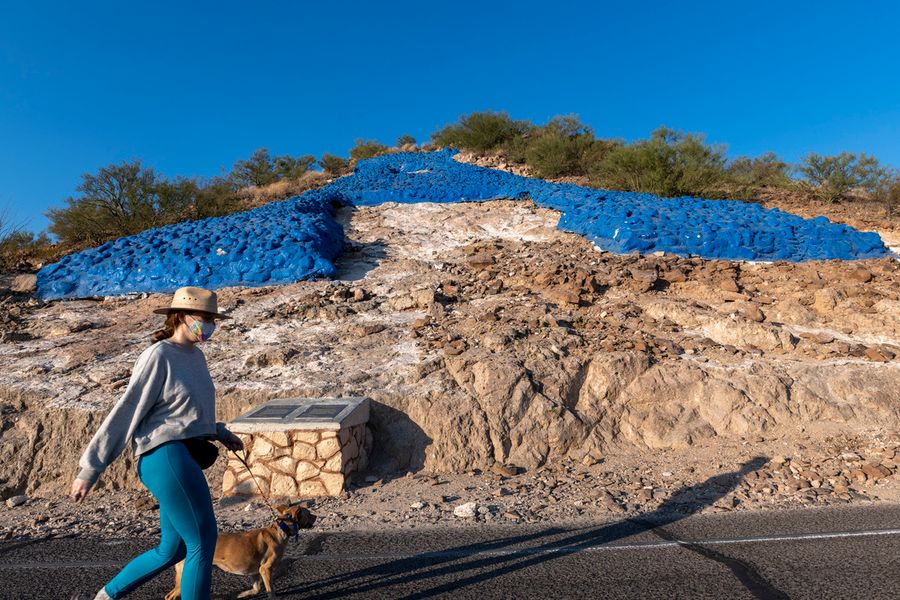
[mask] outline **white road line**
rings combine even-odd
[[[555,547],[541,546],[507,550],[455,550],[413,553],[409,554],[385,554],[371,555],[351,554],[337,555],[321,554],[305,556],[285,556],[283,560],[288,562],[301,561],[391,560],[414,559],[453,559],[479,557],[532,556],[546,554],[575,554],[581,552],[607,552],[664,549],[696,545],[703,546],[746,544],[759,544],[779,542],[827,540],[854,538],[900,535],[900,529],[886,529],[845,532],[794,534],[727,539],[697,540],[675,540],[655,543],[582,546],[574,545]],[[58,562],[21,562],[5,563],[0,560],[0,571],[16,569],[65,568],[98,568],[121,567],[126,562],[102,561],[88,562],[80,561]]]
[[[704,542],[692,542],[688,541],[687,543],[710,545],[717,545],[743,543],[761,543],[785,541],[812,540],[820,540],[844,538],[864,537],[890,535],[900,535],[900,529],[888,529],[884,530],[873,530],[850,532],[842,532],[815,534],[790,534],[782,536],[758,537],[724,540],[715,540]]]
[[[704,546],[768,543],[790,541],[804,541],[894,535],[900,535],[900,529],[890,529],[886,530],[875,530],[852,532],[841,532],[817,534],[793,534],[781,536],[759,537],[713,540],[676,540],[652,544],[635,544],[627,546],[620,545],[606,546],[594,546],[583,549],[586,551],[606,551],[626,549],[630,550],[689,546],[693,545]]]
[[[522,556],[528,556],[546,554],[573,554],[581,552],[607,552],[664,549],[696,545],[704,546],[769,543],[791,541],[805,541],[900,535],[900,529],[888,529],[884,530],[873,530],[812,534],[792,534],[777,536],[703,540],[676,540],[654,543],[599,545],[589,546],[574,545],[554,547],[541,546],[507,550],[492,550],[480,551],[456,550],[425,552],[410,554],[349,555],[333,555],[321,554],[317,555],[285,557],[285,560],[307,561],[312,560],[330,561],[351,559],[380,560],[420,558],[448,558]]]

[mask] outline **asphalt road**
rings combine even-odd
[[[305,533],[289,549],[276,585],[280,597],[301,598],[581,598],[821,598],[900,599],[900,506],[872,506],[761,513],[735,513],[677,519],[672,516],[653,523],[631,520],[578,528],[538,526],[472,527],[375,532]],[[132,556],[153,545],[152,541],[128,540],[107,541],[66,538],[51,540],[0,543],[0,598],[89,599]],[[213,597],[232,597],[247,586],[244,578],[215,571]],[[167,572],[134,593],[131,598],[162,598],[173,579]]]

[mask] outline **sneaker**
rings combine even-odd
[[[95,600],[112,600],[112,599],[107,593],[104,586],[97,594],[94,599]]]

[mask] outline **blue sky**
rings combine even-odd
[[[707,134],[710,141],[727,143],[730,156],[774,151],[791,162],[810,152],[864,151],[900,168],[900,2],[791,2],[457,2],[153,2],[5,2],[0,20],[0,208],[35,232],[47,226],[43,213],[73,194],[81,174],[120,160],[139,158],[165,175],[217,175],[262,145],[277,154],[346,154],[357,137],[392,142],[404,132],[421,139],[466,112],[493,109],[540,123],[557,114],[576,113],[601,136],[639,139],[661,124]]]

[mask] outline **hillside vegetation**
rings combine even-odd
[[[844,152],[832,157],[811,153],[798,165],[789,164],[770,151],[756,157],[727,158],[725,145],[708,143],[704,135],[660,127],[645,139],[629,142],[596,136],[593,129],[572,115],[554,117],[542,125],[512,118],[504,112],[472,112],[432,133],[430,143],[418,145],[412,135],[400,135],[393,148],[373,139],[357,139],[347,158],[327,153],[318,159],[311,155],[272,155],[262,147],[245,160],[238,160],[227,175],[208,178],[166,177],[136,159],[106,166],[93,173],[85,173],[72,196],[46,214],[51,221],[48,231],[34,236],[0,217],[0,271],[31,270],[73,252],[162,225],[227,215],[300,194],[351,172],[356,161],[390,152],[426,150],[445,147],[498,156],[525,169],[529,175],[547,179],[579,177],[579,182],[605,189],[645,192],[665,197],[688,196],[755,200],[764,190],[783,189],[809,199],[833,203],[865,198],[882,202],[889,220],[900,197],[900,177],[895,169],[881,164],[874,156]]]

